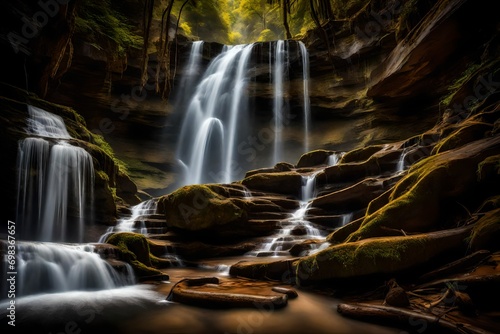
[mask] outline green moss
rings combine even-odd
[[[218,225],[224,225],[234,222],[246,220],[247,213],[234,202],[230,199],[220,195],[215,192],[206,185],[189,185],[180,188],[168,195],[164,196],[160,199],[166,218],[167,225],[173,227],[194,231],[212,228]]]
[[[373,146],[369,146],[356,149],[348,152],[342,156],[339,163],[345,163],[365,161],[369,159],[372,155],[380,151],[383,147],[383,145],[371,145]]]
[[[144,235],[130,232],[114,233],[105,242],[117,246],[120,250],[124,257],[124,260],[131,264],[135,273],[139,276],[149,276],[161,274],[161,272],[153,267],[159,267],[162,259],[158,258],[152,254],[151,254],[148,240],[146,239]]]
[[[89,0],[82,0],[77,11],[77,15],[75,19],[75,31],[85,40],[98,49],[117,56],[122,57],[131,49],[141,49],[143,41],[142,37],[135,31],[139,31],[130,24],[125,16],[117,10],[117,6],[113,6],[112,1],[108,0],[95,1]]]
[[[388,273],[403,270],[417,263],[424,263],[427,255],[423,252],[421,260],[417,255],[418,251],[425,249],[428,242],[427,236],[423,235],[416,235],[418,236],[377,238],[351,243],[345,243],[332,246],[318,253],[299,260],[297,264],[297,277],[302,281],[311,279],[318,280],[329,278],[354,277],[380,273]]]
[[[483,216],[475,223],[474,227],[470,236],[467,240],[471,249],[475,250],[488,249],[494,251],[500,249],[498,242],[498,238],[500,235],[500,208],[496,209],[488,212]]]
[[[500,155],[494,155],[489,157],[488,157],[482,161],[478,164],[477,174],[479,182],[480,181],[491,179],[489,178],[494,179],[494,176],[500,175]]]
[[[432,154],[440,153],[449,150],[457,148],[478,139],[484,138],[487,132],[493,128],[491,124],[479,122],[468,121],[466,124],[464,124],[454,131],[444,139],[439,142],[433,149],[431,153]]]
[[[93,133],[92,134],[92,139],[95,145],[97,146],[114,161],[115,165],[119,168],[119,170],[126,174],[128,174],[128,167],[126,163],[116,157],[114,151],[110,145],[104,138],[103,136]]]

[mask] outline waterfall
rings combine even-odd
[[[309,55],[306,47],[303,42],[299,41],[299,45],[301,53],[302,62],[303,78],[303,98],[304,120],[304,138],[303,142],[304,146],[303,152],[309,152],[309,131],[311,119],[310,103],[309,96]]]
[[[276,44],[274,56],[273,82],[274,94],[273,110],[274,124],[274,145],[273,162],[274,164],[280,162],[282,158],[283,147],[282,136],[284,117],[284,90],[283,86],[284,76],[285,54],[285,42],[282,40],[278,40]]]
[[[252,50],[254,44],[225,47],[222,53],[213,60],[205,72],[192,97],[183,120],[177,148],[176,156],[183,169],[184,177],[183,184],[196,184],[214,182],[227,183],[233,180],[237,163],[235,158],[236,144],[245,132],[248,103],[245,90],[248,82],[248,65]]]
[[[18,171],[17,220],[21,226],[21,236],[25,239],[44,241],[57,241],[82,242],[84,233],[84,222],[92,219],[93,188],[94,176],[92,157],[82,148],[69,144],[67,140],[71,138],[68,133],[63,120],[58,116],[38,108],[28,106],[30,117],[27,121],[28,127],[25,132],[33,137],[28,137],[19,142],[18,158],[17,163]]]
[[[176,104],[176,108],[183,107],[189,101],[186,101],[193,93],[194,88],[199,77],[201,69],[201,64],[203,47],[204,41],[196,41],[192,43],[189,58],[184,70],[180,84],[180,95],[177,99]]]
[[[40,293],[48,293],[79,290],[96,290],[109,289],[135,283],[132,268],[127,263],[123,269],[124,273],[119,273],[108,263],[102,260],[91,245],[73,245],[46,243],[19,243],[17,248],[18,274],[18,294],[22,296]]]
[[[212,183],[230,183],[243,176],[245,171],[251,169],[250,163],[255,164],[257,159],[265,164],[276,164],[285,158],[286,129],[288,118],[287,80],[290,61],[290,47],[288,41],[280,40],[269,43],[268,59],[261,56],[260,61],[253,56],[254,44],[245,45],[223,46],[221,53],[210,62],[202,75],[198,76],[201,59],[202,42],[193,42],[184,72],[187,77],[181,79],[180,91],[176,91],[178,112],[174,118],[180,121],[176,147],[176,158],[181,176],[177,185]],[[269,75],[269,105],[264,105],[270,109],[259,112],[269,112],[270,124],[263,128],[253,129],[252,122],[260,122],[260,114],[250,112],[249,107],[255,105],[250,103],[248,90],[250,78],[254,78],[259,85],[259,77],[266,69]],[[303,150],[308,152],[310,145],[311,110],[309,96],[309,54],[304,44],[297,41],[297,53],[298,67],[302,66],[303,112]],[[267,69],[260,65],[269,65]]]

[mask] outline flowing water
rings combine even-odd
[[[60,117],[38,108],[29,106],[29,116],[26,133],[31,136],[19,142],[18,161],[18,180],[17,221],[21,227],[21,236],[24,240],[82,242],[84,234],[84,223],[92,220],[92,213],[94,174],[92,158],[86,150],[68,143],[70,138],[64,123]]]
[[[250,256],[290,256],[289,251],[293,245],[301,242],[305,240],[316,239],[323,239],[324,233],[307,220],[306,216],[312,200],[315,196],[315,190],[316,176],[320,171],[302,177],[301,198],[299,208],[288,219],[281,221],[281,228],[277,234],[269,238],[256,249],[246,254]]]
[[[185,104],[180,123],[180,130],[176,146],[176,158],[182,179],[178,185],[212,183],[229,183],[241,178],[258,156],[259,161],[271,165],[284,160],[285,150],[285,134],[288,123],[289,104],[286,90],[290,63],[289,41],[279,40],[270,43],[269,64],[270,89],[272,89],[272,101],[270,105],[268,126],[263,129],[254,129],[252,125],[255,117],[255,111],[250,109],[252,102],[249,97],[249,89],[248,85],[256,66],[254,44],[229,46],[224,46],[221,53],[212,60],[198,82],[189,81],[189,90],[181,88],[182,92],[177,92],[179,105]],[[303,152],[309,149],[311,118],[309,95],[309,57],[305,44],[297,42],[302,67],[303,111]],[[203,43],[199,43],[191,47],[188,63],[199,64]],[[181,87],[185,87],[188,80],[181,79]],[[188,76],[194,76],[191,71],[185,70]],[[191,87],[196,87],[194,92],[190,92]]]
[[[227,183],[233,179],[235,144],[245,132],[244,127],[248,122],[246,95],[244,91],[246,87],[248,66],[253,44],[228,47],[213,60],[205,72],[190,102],[183,121],[177,151],[177,158],[184,167],[184,179],[183,184],[196,184],[214,182],[222,182]]]
[[[304,131],[303,148],[303,152],[309,152],[309,132],[311,120],[310,102],[309,93],[309,57],[307,49],[303,42],[299,41],[299,45],[301,54],[302,61],[303,81],[303,95],[304,123]]]
[[[47,293],[111,289],[121,286],[135,283],[135,276],[129,264],[119,262],[113,266],[108,262],[103,260],[93,245],[82,243],[85,231],[85,224],[92,223],[94,178],[93,161],[91,155],[82,148],[74,145],[62,118],[39,108],[28,106],[29,116],[26,131],[27,137],[19,142],[18,159],[18,185],[16,226],[19,226],[16,242],[17,296],[25,296]],[[2,299],[6,297],[4,280],[2,278]],[[8,262],[8,255],[5,251],[3,261],[4,267]],[[9,271],[5,270],[2,277]]]

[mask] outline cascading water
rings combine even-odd
[[[44,110],[34,107],[28,106],[30,117],[27,122],[28,126],[26,131],[29,135],[38,137],[28,137],[20,142],[18,156],[18,190],[17,221],[21,227],[21,237],[28,240],[51,241],[82,242],[84,222],[92,219],[93,188],[94,176],[92,157],[82,148],[69,144],[67,140],[71,138],[61,118]]]
[[[18,247],[18,261],[19,295],[22,296],[40,293],[48,293],[79,290],[98,290],[115,288],[121,286],[135,283],[134,275],[129,264],[124,264],[122,273],[117,272],[110,264],[102,260],[94,250],[92,245],[72,245],[48,243],[20,243]]]
[[[284,117],[284,90],[283,86],[284,80],[285,54],[285,41],[279,39],[276,43],[274,54],[273,84],[274,90],[273,115],[274,119],[274,140],[273,163],[274,164],[282,160],[283,144],[282,136]]]
[[[290,218],[282,222],[282,227],[278,234],[262,244],[255,250],[248,253],[248,255],[259,256],[273,256],[288,255],[288,250],[295,244],[301,241],[309,239],[318,239],[322,238],[322,232],[305,219],[308,210],[310,206],[311,202],[315,195],[315,190],[316,176],[320,171],[302,177],[301,198],[299,208],[294,212]]]
[[[177,151],[177,158],[184,170],[184,179],[183,184],[195,184],[215,182],[228,183],[234,179],[235,149],[235,143],[239,141],[245,130],[248,103],[245,91],[248,79],[248,66],[253,44],[228,47],[212,61],[202,78],[191,100],[182,124]]]
[[[244,171],[252,169],[249,165],[256,157],[266,163],[274,164],[284,159],[285,126],[287,125],[288,105],[285,88],[288,79],[287,75],[290,64],[289,41],[280,40],[269,43],[269,84],[272,91],[272,102],[269,106],[272,117],[269,128],[260,129],[258,133],[251,125],[254,116],[249,110],[250,104],[248,86],[256,57],[252,57],[254,44],[246,45],[224,46],[221,53],[211,61],[185,106],[181,114],[183,118],[181,122],[176,151],[176,157],[182,177],[178,185],[210,183],[230,183],[244,175]],[[309,96],[309,55],[304,44],[297,41],[297,47],[300,51],[300,61],[302,65],[303,93],[303,151],[309,150],[309,134],[311,122],[311,114]],[[196,42],[192,45],[187,67],[200,61],[202,42]],[[187,79],[181,79],[181,86],[186,86],[187,80],[194,87],[191,70],[185,69]],[[181,88],[182,92],[177,92],[177,99],[186,102],[185,96],[189,96],[189,90]]]
[[[332,166],[337,165],[344,154],[344,152],[340,152],[340,153],[335,152],[328,156],[327,163],[328,166]]]
[[[132,232],[144,234],[147,234],[148,232],[144,219],[148,217],[156,214],[157,205],[158,203],[157,199],[151,199],[142,202],[132,207],[130,216],[123,218],[119,220],[116,226],[109,227],[106,233],[101,236],[98,242],[102,243],[106,242],[107,237],[113,233],[118,232]]]
[[[30,136],[19,142],[18,159],[18,187],[16,224],[19,228],[16,256],[19,289],[16,293],[20,296],[43,293],[63,292],[73,290],[93,290],[108,289],[135,283],[135,277],[130,265],[123,263],[120,271],[116,271],[110,264],[101,258],[92,245],[82,244],[84,233],[84,223],[92,221],[94,174],[92,158],[83,148],[72,145],[70,136],[62,118],[39,108],[28,106],[29,115],[26,132]],[[6,254],[3,263],[8,263]]]
[[[179,88],[180,93],[176,100],[176,108],[183,107],[187,103],[186,99],[192,96],[193,92],[193,87],[195,87],[196,83],[199,78],[201,70],[201,64],[203,48],[204,41],[196,41],[192,43],[190,54],[188,61],[183,73]]]
[[[303,98],[304,120],[304,138],[303,142],[304,146],[303,152],[309,152],[309,131],[311,120],[311,116],[309,94],[309,57],[307,49],[303,42],[299,41],[299,45],[301,53],[302,62],[303,78]]]

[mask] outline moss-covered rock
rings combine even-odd
[[[264,173],[255,174],[245,178],[240,182],[249,189],[292,195],[299,195],[301,191],[302,181],[302,177],[299,173],[292,171],[288,172]]]
[[[165,267],[169,262],[157,257],[150,252],[150,247],[149,242],[144,235],[130,232],[123,232],[110,235],[106,241],[106,243],[117,246],[122,254],[124,260],[129,262],[137,276],[142,277],[153,276],[162,274],[157,268]]]
[[[408,236],[372,238],[356,242],[335,245],[317,253],[298,260],[296,264],[297,270],[297,283],[302,284],[339,279],[355,278],[377,274],[388,275],[402,272],[435,260],[438,256],[465,246],[465,238],[469,235],[471,228],[467,227],[458,229]]]
[[[486,133],[491,130],[492,130],[493,126],[491,124],[479,122],[467,122],[467,124],[461,126],[449,135],[444,139],[439,142],[433,149],[432,154],[435,154],[460,147],[475,140],[477,140],[485,137]]]
[[[343,163],[360,162],[367,160],[374,154],[378,152],[384,148],[384,146],[382,145],[371,145],[373,146],[369,146],[360,148],[350,151],[343,155],[343,157],[341,158],[339,163]]]
[[[500,244],[499,246],[498,240],[500,236],[500,208],[488,212],[483,215],[474,225],[469,242],[470,247],[473,251],[485,249],[495,251],[500,249]]]
[[[334,153],[332,151],[319,149],[320,150],[316,150],[308,152],[302,155],[297,163],[296,167],[299,168],[318,166],[318,165],[325,164],[329,156]]]
[[[403,230],[409,232],[422,232],[434,228],[440,213],[442,201],[464,195],[469,191],[473,191],[478,185],[476,173],[479,163],[489,156],[494,155],[499,151],[500,137],[481,140],[464,146],[456,150],[448,151],[425,159],[413,166],[405,177],[399,181],[390,193],[382,195],[375,206],[378,210],[374,211],[374,207],[369,207],[364,220],[359,229],[348,237],[346,241],[355,241],[371,237],[386,235],[388,229]],[[383,206],[383,201],[388,201]]]
[[[197,231],[204,230],[227,224],[246,221],[247,217],[246,211],[237,205],[233,199],[227,198],[215,192],[208,185],[188,185],[180,188],[168,195],[161,197],[159,201],[160,212],[164,214],[167,226],[190,231]]]

